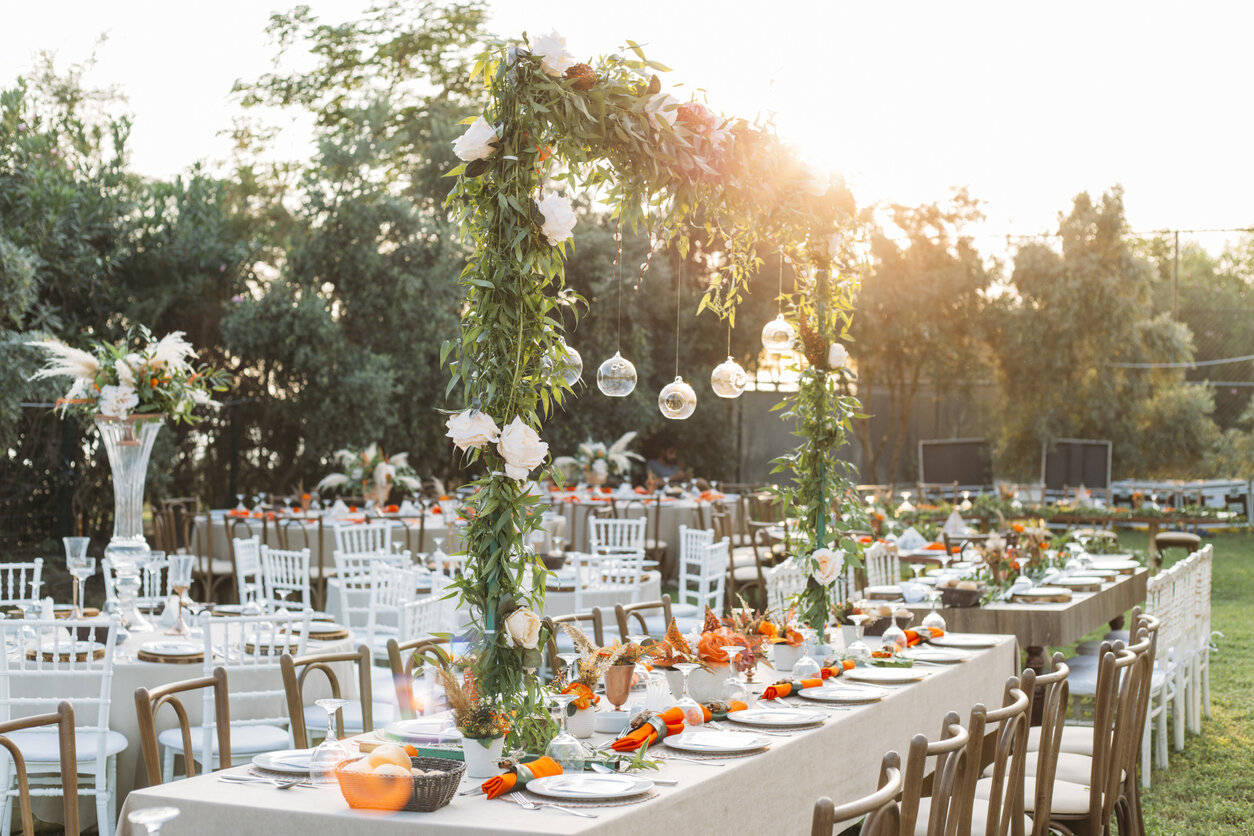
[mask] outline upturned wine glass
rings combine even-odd
[[[338,781],[335,775],[335,769],[337,765],[352,756],[347,746],[336,738],[335,714],[349,701],[342,699],[325,698],[316,700],[315,704],[324,709],[327,715],[327,732],[325,738],[314,750],[310,757],[310,782],[319,786],[338,786]]]
[[[737,665],[738,659],[745,648],[733,645],[723,647],[729,656],[728,674],[720,689],[719,695],[720,701],[729,702],[734,700],[748,704],[749,700],[749,692],[739,677],[739,671]]]
[[[794,662],[792,673],[793,679],[798,680],[812,679],[820,676],[821,666],[813,657],[811,653],[816,632],[813,628],[803,627],[799,629],[803,639],[803,647],[802,656]]]
[[[558,694],[553,697],[559,709],[559,732],[547,745],[545,755],[557,762],[562,768],[563,773],[577,773],[582,771],[585,765],[586,753],[582,743],[567,730],[567,718],[570,703],[574,700],[575,694]]]
[[[698,663],[686,662],[684,663],[677,663],[673,666],[680,671],[684,680],[683,696],[676,704],[684,715],[684,720],[686,728],[694,728],[700,726],[704,723],[704,712],[700,704],[691,697],[689,690],[689,674],[700,666]]]
[[[933,589],[928,594],[929,601],[931,605],[930,610],[921,622],[921,626],[930,632],[938,630],[943,632],[947,629],[945,620],[937,609],[937,605],[941,597],[942,593],[937,589]]]
[[[846,649],[847,654],[856,659],[865,660],[870,658],[871,651],[863,640],[865,622],[869,619],[869,615],[865,613],[856,613],[849,616],[855,627],[855,640]]]

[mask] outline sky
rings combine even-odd
[[[492,0],[490,29],[503,36],[559,30],[579,57],[614,52],[630,37],[674,71],[662,79],[682,99],[698,90],[717,111],[745,116],[772,115],[778,131],[815,164],[845,174],[860,203],[919,203],[945,199],[953,187],[965,186],[984,203],[983,246],[996,247],[1006,236],[1051,232],[1075,195],[1122,184],[1132,230],[1254,228],[1254,162],[1249,151],[1254,112],[1248,105],[1248,81],[1254,77],[1254,52],[1247,43],[1254,28],[1254,4],[1227,2],[903,2],[816,0],[639,0],[614,4],[589,0]],[[118,87],[134,115],[132,167],[143,174],[168,178],[198,161],[226,158],[232,82],[255,77],[269,69],[273,52],[263,32],[269,13],[296,5],[276,0],[159,0],[0,0],[0,86],[29,69],[37,51],[52,50],[61,66],[86,59],[100,35],[108,34],[87,82]],[[365,0],[306,0],[327,21],[351,19],[365,7]],[[296,129],[283,139],[279,152],[300,156],[305,137]],[[1205,233],[1186,236],[1214,248],[1233,236]]]

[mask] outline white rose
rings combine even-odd
[[[486,122],[481,115],[467,129],[464,133],[453,142],[453,149],[456,156],[466,162],[488,158],[498,150],[490,143],[496,142],[499,138],[494,128]]]
[[[659,119],[664,120],[671,126],[675,124],[678,113],[679,101],[673,96],[662,91],[650,97],[645,106],[646,116],[656,129],[660,129]]]
[[[98,403],[100,413],[108,417],[123,418],[129,415],[139,401],[137,394],[132,387],[107,385],[101,388]]]
[[[828,367],[833,370],[842,368],[846,366],[849,356],[848,352],[843,344],[834,342],[829,346],[828,357]]]
[[[535,612],[524,609],[517,609],[506,618],[504,623],[506,634],[514,644],[525,649],[537,649],[541,625],[541,618]]]
[[[840,577],[844,562],[844,550],[832,550],[825,547],[812,552],[811,558],[817,562],[817,567],[812,573],[812,577],[821,585],[826,586],[830,585]]]
[[[550,194],[542,200],[537,202],[537,206],[545,218],[542,231],[551,245],[556,245],[561,242],[572,237],[577,218],[574,213],[570,200],[560,195]]]
[[[544,72],[552,76],[562,76],[569,67],[576,63],[576,58],[566,50],[566,38],[554,30],[546,34],[538,36],[533,43],[532,54],[537,57],[541,58],[541,67]]]
[[[506,462],[505,472],[508,477],[518,480],[525,480],[531,471],[542,463],[548,453],[548,444],[541,441],[535,430],[523,423],[519,417],[515,418],[500,434],[497,449]]]
[[[468,410],[451,416],[446,423],[448,431],[447,435],[460,450],[465,451],[471,447],[480,448],[498,439],[500,435],[499,429],[491,417],[480,411]]]

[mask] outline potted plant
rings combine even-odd
[[[595,729],[595,707],[601,700],[593,691],[610,669],[620,664],[627,653],[627,647],[617,644],[605,647],[598,647],[592,643],[577,625],[565,623],[564,628],[571,637],[580,656],[576,661],[573,674],[563,674],[564,681],[561,693],[574,693],[575,697],[567,707],[567,728],[575,737],[583,739],[591,737]]]
[[[463,750],[469,778],[488,778],[501,773],[497,763],[501,758],[505,735],[511,730],[508,715],[495,703],[481,696],[468,666],[461,678],[442,666],[439,671],[448,702],[453,712],[456,729],[463,735]]]

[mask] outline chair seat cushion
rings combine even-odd
[[[1090,756],[1063,751],[1059,752],[1054,779],[1083,785],[1090,785],[1093,760]],[[1039,752],[1033,751],[1028,753],[1025,759],[1025,775],[1034,777],[1037,773],[1037,769]],[[992,769],[991,765],[984,773],[985,777],[990,776]]]
[[[1174,547],[1199,548],[1201,543],[1201,539],[1199,535],[1186,532],[1178,532],[1173,531],[1158,533],[1155,538],[1155,545],[1160,548],[1167,547]]]
[[[320,736],[324,733],[327,724],[326,711],[317,705],[305,706],[304,714],[307,732],[312,736]],[[353,700],[341,708],[346,733],[358,733],[363,731],[363,721],[360,701]],[[374,728],[381,728],[397,719],[394,703],[374,702],[372,706],[372,722]]]
[[[1062,752],[1072,752],[1092,757],[1093,752],[1093,732],[1091,727],[1073,726],[1068,726],[1063,729],[1060,748]],[[1029,730],[1028,751],[1035,751],[1039,749],[1040,727],[1034,727]]]
[[[32,764],[55,763],[59,762],[60,754],[59,734],[55,731],[35,730],[15,732],[8,736],[19,748],[27,762]],[[78,762],[93,760],[96,756],[97,732],[84,730],[75,732],[76,758]],[[111,730],[106,733],[105,754],[111,756],[126,750],[128,746],[127,738],[119,732]],[[7,753],[0,757],[8,759]]]
[[[982,798],[977,798],[974,802],[972,812],[972,825],[969,833],[973,836],[985,836],[988,812],[988,802]],[[915,836],[926,836],[929,822],[931,797],[920,798],[918,814],[914,831]],[[1030,833],[1032,828],[1032,820],[1025,815],[1024,831]]]
[[[1073,816],[1087,814],[1089,805],[1089,787],[1057,779],[1054,783],[1050,807],[1051,815]],[[991,794],[994,782],[988,777],[977,780],[975,792],[977,811],[981,800],[985,800],[984,810],[987,810],[987,800]],[[1024,802],[1026,811],[1032,812],[1035,802],[1035,776],[1029,776],[1024,778]],[[981,820],[978,811],[975,820]],[[1031,832],[1030,822],[1026,829]]]
[[[289,733],[280,727],[262,724],[248,725],[240,725],[232,724],[230,732],[230,747],[232,756],[274,751],[291,748]],[[176,727],[158,733],[158,743],[176,752],[183,752],[183,743],[180,729]],[[193,753],[199,755],[203,750],[203,735],[200,727],[193,727],[191,736]],[[218,739],[215,732],[212,741],[213,751],[218,752]]]
[[[759,575],[756,565],[736,567],[731,570],[732,576],[737,583],[755,583],[759,581]]]

